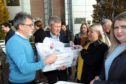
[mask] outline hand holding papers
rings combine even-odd
[[[63,66],[68,67],[72,66],[74,58],[77,58],[78,54],[80,50],[78,49],[73,49],[70,47],[64,47],[64,43],[58,41],[54,39],[46,37],[43,42],[44,43],[37,43],[36,46],[38,54],[40,57],[40,59],[44,60],[47,59],[48,55],[49,57],[50,55],[55,53],[57,55],[57,59],[56,60],[53,64],[49,64],[44,67],[42,71],[45,72],[58,69],[59,68],[63,69],[61,67]],[[74,64],[76,64],[75,62]]]
[[[50,55],[45,59],[45,64],[51,64],[55,62],[57,58],[56,54],[55,53]]]
[[[58,70],[65,70],[67,67],[64,65],[60,67],[58,67]]]

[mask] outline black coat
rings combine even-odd
[[[10,29],[6,36],[5,37],[5,45],[9,39],[15,34],[15,31],[11,29]]]
[[[66,31],[61,30],[61,33],[63,33],[66,40],[66,43],[68,43],[73,40],[73,35],[71,31],[70,30],[66,30]]]
[[[69,41],[66,37],[63,31],[60,32],[59,40],[64,43],[69,43]],[[50,32],[51,31],[46,31],[46,37],[51,37]]]
[[[37,30],[34,34],[35,39],[35,43],[40,43],[38,42],[42,43],[46,35],[45,31],[41,28]]]
[[[112,63],[112,66],[111,64],[108,76],[108,81],[105,81],[105,77],[102,76],[105,76],[105,73],[102,73],[100,76],[100,78],[103,80],[98,80],[93,83],[96,84],[126,84],[126,50],[124,51],[116,57]]]
[[[87,84],[89,84],[92,79],[100,73],[103,63],[104,59],[104,56],[108,49],[108,46],[104,43],[98,40],[95,42],[90,44],[87,50],[83,50],[81,51],[81,55],[84,60],[84,63],[82,73],[81,82]]]
[[[81,44],[81,40],[79,32],[77,35],[76,33],[74,40],[74,44],[79,45]]]

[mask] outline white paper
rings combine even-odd
[[[46,43],[46,45],[50,45],[51,46],[52,45],[55,50],[59,52],[63,52],[64,50],[63,51],[64,45],[65,44],[61,42],[51,38],[47,37],[46,37],[43,42],[44,46]]]
[[[63,81],[59,81],[56,83],[54,84],[82,84],[80,83],[69,82]]]
[[[53,64],[47,65],[41,70],[44,72],[55,70],[60,67],[62,66],[71,67],[69,66],[74,66],[76,64],[76,60],[79,52],[81,50],[77,49],[74,49],[74,50],[70,47],[64,47],[64,43],[58,41],[51,38],[45,38],[43,42],[44,43],[38,43],[36,44],[36,48],[38,53],[38,57],[39,56],[41,60],[45,60],[47,56],[55,52],[57,55],[57,59]]]
[[[0,46],[5,54],[6,54],[5,43],[6,42],[2,40],[0,43]]]

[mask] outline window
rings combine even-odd
[[[74,21],[75,24],[81,24],[82,22],[86,22],[86,19],[84,18],[75,18]]]
[[[7,7],[8,6],[20,6],[20,1],[18,0],[6,0]]]

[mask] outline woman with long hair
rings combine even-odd
[[[112,39],[112,45],[107,56],[106,57],[104,65],[104,69],[102,73],[101,74],[101,75],[94,77],[96,78],[89,83],[92,84],[126,84],[126,66],[125,68],[126,62],[126,12],[124,12],[116,16],[114,20],[112,29],[111,33]]]

